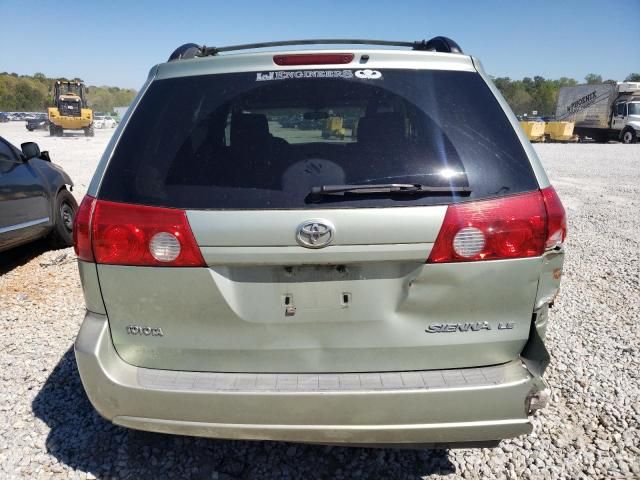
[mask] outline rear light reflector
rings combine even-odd
[[[276,55],[272,58],[275,64],[282,66],[319,65],[330,64],[349,64],[354,58],[354,53],[331,53],[329,54],[300,54]]]
[[[547,238],[545,244],[545,249],[551,249],[557,247],[563,244],[566,238],[567,230],[565,210],[554,188],[550,186],[541,190],[545,205],[547,214]]]
[[[449,205],[441,229],[428,259],[428,263],[458,262],[532,257],[541,255],[544,251],[547,238],[547,216],[543,196],[539,190],[535,192],[497,199]]]
[[[184,211],[175,209],[126,204],[97,200],[91,219],[91,240],[95,261],[100,264],[149,266],[206,266],[197,245]]]
[[[77,212],[74,219],[73,230],[73,240],[75,252],[79,260],[93,262],[94,258],[91,245],[90,222],[95,203],[95,198],[86,195],[83,199]]]

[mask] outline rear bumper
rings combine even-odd
[[[532,427],[528,419],[528,399],[545,388],[544,382],[531,374],[520,360],[497,366],[454,370],[357,374],[246,374],[164,371],[136,367],[121,360],[114,349],[106,316],[88,312],[75,343],[75,353],[82,382],[92,404],[103,417],[117,424],[136,429],[167,433],[233,439],[273,440],[318,443],[376,445],[452,444],[489,442],[529,433]]]

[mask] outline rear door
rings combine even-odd
[[[364,74],[359,70],[318,70],[286,73],[256,72],[169,79],[154,82],[138,106],[116,148],[99,191],[98,200],[184,209],[207,268],[187,268],[98,265],[98,274],[116,349],[127,362],[153,368],[211,371],[308,372],[382,371],[464,367],[507,362],[518,355],[527,339],[541,265],[540,257],[504,261],[425,265],[449,205],[536,191],[538,186],[528,160],[508,120],[479,74],[468,72],[387,69]],[[441,191],[422,194],[384,191],[314,195],[314,186],[391,184],[423,184]],[[139,335],[159,329],[163,335]]]
[[[0,139],[0,248],[7,248],[12,245],[24,242],[40,235],[50,226],[50,220],[48,198],[40,177],[36,171],[28,163],[23,161],[12,147],[2,139]]]

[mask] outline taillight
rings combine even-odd
[[[545,204],[547,216],[547,236],[545,244],[546,249],[554,248],[563,244],[567,234],[566,216],[564,208],[554,188],[550,186],[541,191]]]
[[[75,216],[73,227],[73,240],[75,252],[79,260],[93,262],[94,258],[91,246],[90,227],[90,222],[96,198],[86,195],[83,199]]]
[[[183,210],[118,203],[100,200],[96,200],[90,222],[91,242],[96,263],[103,264],[147,266],[204,266],[205,264],[188,222],[186,214]]]
[[[564,222],[564,212],[553,190],[550,186],[546,190],[496,199],[450,205],[447,210],[442,226],[427,262],[432,263],[458,262],[532,257],[541,255],[551,242],[547,233],[557,231]],[[564,240],[565,230],[556,236]],[[552,206],[550,211],[547,196]]]
[[[273,58],[274,63],[281,66],[318,65],[329,64],[349,64],[354,58],[354,53],[331,53],[329,54],[301,54],[275,55]]]

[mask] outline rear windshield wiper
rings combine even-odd
[[[405,194],[449,194],[454,193],[467,195],[471,193],[471,188],[462,186],[432,186],[421,184],[388,183],[384,184],[371,184],[349,185],[325,185],[312,187],[310,194],[313,198],[325,195],[339,195],[347,193],[362,194],[394,193]]]

